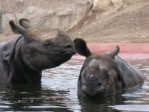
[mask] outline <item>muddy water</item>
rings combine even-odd
[[[80,69],[82,65],[84,58],[79,56],[74,56],[73,59],[57,68],[46,70],[43,73],[42,83],[37,85],[38,84],[30,84],[32,85],[26,84],[7,85],[0,84],[0,111],[40,111],[61,112],[142,112],[149,112],[149,80],[147,80],[142,88],[131,93],[126,93],[122,95],[112,96],[106,99],[102,100],[103,99],[85,100],[78,100],[77,95],[77,81],[79,74]],[[133,60],[129,59],[129,62],[135,66],[142,71],[149,77],[149,59],[135,59]]]

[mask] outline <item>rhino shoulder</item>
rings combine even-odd
[[[126,91],[132,89],[136,88],[137,89],[142,86],[145,80],[146,80],[146,76],[139,70],[129,63],[122,59],[118,56],[116,56],[115,59],[115,61],[117,65],[121,75],[124,81],[126,88],[125,87]]]

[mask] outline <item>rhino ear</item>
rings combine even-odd
[[[81,55],[87,57],[91,55],[91,53],[88,47],[87,46],[86,42],[82,39],[80,38],[76,38],[74,41],[76,51]]]
[[[119,46],[116,46],[114,50],[112,52],[108,53],[107,54],[114,59],[117,54],[118,54],[120,50]]]
[[[23,18],[19,20],[19,24],[23,27],[27,29],[27,28],[31,28],[31,27],[30,23],[28,19]]]
[[[15,34],[25,34],[25,32],[26,32],[24,28],[16,24],[11,20],[10,19],[9,24],[12,30]]]

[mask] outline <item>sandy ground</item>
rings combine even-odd
[[[83,38],[89,42],[102,43],[148,43],[149,41],[149,1],[147,0],[141,0],[137,2],[126,7],[126,8],[116,11],[118,12],[113,12],[109,14],[103,16],[102,14],[96,13],[92,13],[90,14],[81,22],[72,29],[69,31],[73,38],[79,37]]]

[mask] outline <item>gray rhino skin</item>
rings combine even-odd
[[[21,34],[21,36],[6,42],[1,42],[0,45],[0,53],[1,51],[0,58],[0,83],[6,82],[7,83],[40,83],[42,75],[41,77],[42,70],[49,68],[52,68],[58,66],[67,61],[71,58],[74,53],[75,55],[75,50],[74,45],[70,37],[62,31],[58,31],[57,37],[53,38],[47,38],[37,30],[31,27],[30,23],[26,18],[25,20],[24,18],[19,20],[20,25],[19,25],[15,23],[11,20],[9,23],[11,28],[13,32],[17,34]]]
[[[118,46],[112,51],[108,53],[101,55],[91,53],[91,52],[87,46],[85,41],[79,38],[74,40],[76,51],[81,55],[86,57],[85,61],[81,70],[80,73],[78,81],[78,96],[80,97],[83,95],[93,97],[97,96],[102,97],[120,92],[121,93],[127,91],[132,91],[141,87],[143,84],[146,78],[145,75],[135,68],[130,64],[125,61],[118,56],[117,55],[119,52],[119,48]]]

